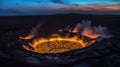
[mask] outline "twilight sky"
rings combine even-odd
[[[93,13],[98,14],[96,13],[100,14],[102,13],[111,14],[120,14],[120,0],[0,0],[0,16],[13,15],[43,15],[52,14],[56,14],[63,13],[61,14],[68,13]]]

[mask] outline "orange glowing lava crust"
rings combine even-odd
[[[60,34],[51,34],[51,36],[47,36],[50,38],[45,37],[47,38],[40,38],[42,37],[35,39],[37,38],[33,38],[37,35],[35,34],[39,32],[36,30],[40,28],[40,25],[36,25],[38,26],[32,28],[31,32],[26,37],[22,37],[20,36],[19,38],[24,40],[28,40],[33,39],[33,41],[28,43],[29,46],[23,45],[23,48],[27,50],[39,53],[60,53],[73,50],[83,48],[92,44],[96,41],[97,38],[102,38],[102,39],[106,38],[104,39],[111,37],[111,35],[107,33],[110,33],[108,32],[106,27],[103,27],[99,25],[100,26],[93,26],[92,28],[91,23],[91,21],[84,21],[81,23],[77,23],[77,25],[73,28],[71,29],[69,25],[67,26],[63,29],[57,30],[61,33],[66,34],[63,36]],[[69,36],[72,34],[74,36]],[[66,32],[68,33],[65,33]]]
[[[82,39],[80,39],[76,36],[72,37],[61,37],[61,36],[57,34],[53,34],[52,36],[56,35],[54,36],[56,37],[46,38],[40,38],[36,39],[31,43],[29,43],[29,46],[33,47],[35,49],[32,51],[39,53],[60,53],[73,50],[83,48],[95,42],[95,40],[91,40],[90,42],[86,42]],[[23,48],[25,48],[27,50],[31,50],[31,49],[27,47],[24,45],[23,44]]]

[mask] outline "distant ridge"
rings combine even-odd
[[[91,16],[120,16],[120,14],[86,14],[74,13],[67,13],[65,14],[55,14],[43,15],[10,15],[6,16],[8,15],[1,16],[0,14],[0,17],[26,17],[30,16],[28,17],[32,16],[30,17],[36,17],[34,16],[38,17],[42,16],[40,17],[47,16],[78,16],[82,15]]]

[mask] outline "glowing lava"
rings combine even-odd
[[[40,38],[36,39],[31,43],[29,43],[30,46],[34,48],[34,50],[32,51],[39,53],[60,53],[72,50],[77,49],[79,49],[85,47],[89,44],[89,45],[93,43],[94,42],[96,41],[94,40],[93,40],[90,42],[86,42],[82,39],[79,38],[75,36],[73,37],[58,37],[44,38]],[[25,49],[30,50],[28,47],[24,46],[23,46]]]
[[[84,20],[81,24],[79,23],[74,27],[76,28],[71,29],[70,26],[68,26],[65,28],[58,31],[61,32],[65,34],[65,36],[63,36],[59,34],[53,34],[50,36],[47,37],[49,38],[41,38],[33,39],[33,41],[29,43],[28,42],[29,47],[25,45],[23,45],[23,47],[24,49],[39,53],[62,53],[64,52],[73,50],[83,48],[92,44],[96,41],[97,38],[108,38],[109,36],[108,32],[105,27],[100,26],[96,27],[97,26],[91,27],[91,22],[89,21],[85,22]],[[27,40],[34,38],[32,37],[36,36],[37,31],[38,27],[40,28],[37,24],[36,28],[33,28],[31,32],[28,36],[24,37],[18,37],[21,39],[26,39],[24,40],[29,39]],[[34,49],[29,48],[31,47]],[[68,33],[65,33],[66,32]]]

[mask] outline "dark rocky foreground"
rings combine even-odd
[[[62,15],[44,16],[39,16],[15,17],[0,17],[1,28],[0,29],[0,36],[1,40],[0,44],[0,65],[6,66],[7,67],[12,66],[10,67],[15,67],[20,66],[25,67],[29,66],[30,67],[36,66],[34,67],[40,67],[40,66],[44,67],[48,66],[49,67],[120,67],[120,41],[119,43],[120,37],[120,27],[119,29],[120,23],[119,25],[120,20],[120,16],[99,15],[84,15],[71,14],[67,15]],[[59,54],[39,54],[24,50],[23,48],[22,50],[22,44],[26,42],[24,42],[17,37],[20,35],[25,35],[28,33],[32,26],[34,26],[38,23],[43,23],[42,32],[46,32],[41,34],[43,34],[50,35],[48,34],[56,31],[54,30],[57,30],[64,27],[64,26],[69,25],[67,24],[73,25],[82,20],[84,19],[88,19],[92,21],[93,21],[93,25],[100,25],[107,26],[113,36],[113,37],[104,40],[99,42],[94,43],[94,44],[83,49],[76,50]]]

